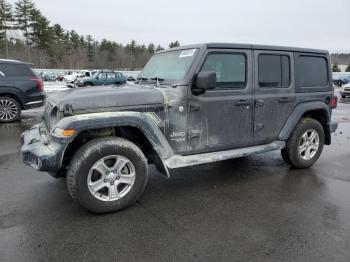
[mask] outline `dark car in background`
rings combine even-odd
[[[333,75],[333,85],[336,86],[342,87],[344,85],[350,82],[350,75]]]
[[[43,80],[35,74],[31,68],[31,64],[14,60],[8,60],[0,59],[0,123],[16,121],[20,119],[21,111],[42,106],[44,104],[45,96],[43,89]]]

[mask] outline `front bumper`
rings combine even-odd
[[[49,137],[46,129],[43,124],[39,124],[34,126],[30,129],[21,134],[21,138],[22,148],[21,146],[22,156],[23,162],[36,170],[41,171],[48,172],[53,175],[58,173],[61,168],[64,150],[65,150],[66,144],[62,144],[52,140],[51,141]]]

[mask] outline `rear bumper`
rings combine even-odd
[[[28,96],[26,103],[24,104],[24,108],[25,110],[29,109],[36,108],[43,106],[45,102],[45,98],[46,98],[45,94],[42,92],[43,93],[39,93]]]
[[[41,171],[48,172],[51,174],[56,174],[61,168],[63,156],[64,151],[66,146],[65,144],[61,144],[49,139],[46,129],[43,125],[39,124],[21,134],[21,138],[22,148],[21,146],[22,156],[23,162],[36,170]]]

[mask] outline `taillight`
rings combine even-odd
[[[31,79],[29,80],[36,81],[37,85],[37,88],[38,92],[42,92],[43,90],[43,82],[41,78],[39,77],[31,77],[33,78],[29,78]]]
[[[334,108],[333,109],[337,107],[337,106],[338,97],[337,96],[333,96],[328,100],[328,104],[332,107],[330,108]]]

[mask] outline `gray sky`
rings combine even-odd
[[[134,39],[139,43],[147,44],[151,42],[158,43],[165,47],[172,41],[179,40],[182,45],[207,42],[228,42],[285,45],[326,49],[332,52],[339,51],[350,51],[350,0],[217,0],[213,1],[197,0],[177,0],[173,1],[159,0],[97,0],[34,0],[35,4],[51,22],[61,24],[65,29],[74,30],[81,34],[90,34],[97,40],[104,38],[124,44]],[[16,1],[10,0],[11,4]]]

